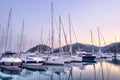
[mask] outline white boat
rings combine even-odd
[[[77,55],[73,55],[72,57],[71,55],[71,62],[82,62],[82,57]]]
[[[60,56],[50,56],[46,57],[46,59],[45,64],[48,65],[64,65],[64,59]]]
[[[71,63],[71,59],[70,55],[62,55],[62,57],[64,61],[64,63]]]
[[[2,54],[0,60],[0,65],[5,66],[20,66],[22,62],[22,60],[18,57],[16,53],[12,52],[6,52]]]
[[[91,53],[88,53],[84,51],[76,51],[76,53],[80,56],[78,57],[82,57],[82,61],[86,61],[84,62],[89,61],[95,61],[93,60],[97,57]]]
[[[41,57],[39,56],[34,53],[25,53],[27,54],[22,54],[21,56],[22,62],[22,66],[37,66],[41,65],[46,61]]]

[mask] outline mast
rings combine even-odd
[[[99,28],[98,26],[97,31],[98,29],[98,35],[99,47],[99,52],[101,55],[101,46],[100,40],[100,36],[99,32],[100,34]]]
[[[59,54],[61,51],[61,17],[59,15]]]
[[[54,42],[53,44],[54,40],[54,34],[53,21],[53,2],[51,2],[51,27],[52,31],[51,38],[51,44],[52,52],[53,54]]]
[[[18,52],[21,52],[23,47],[23,39],[24,27],[24,18],[23,21],[21,33],[21,38],[20,42],[21,40],[20,45],[20,51]]]
[[[95,53],[94,48],[93,37],[92,30],[90,30],[91,35],[91,39],[92,47],[92,53]]]
[[[72,45],[71,34],[71,26],[70,21],[71,23],[70,17],[70,13],[69,15],[69,28],[70,40],[70,53],[72,56]]]
[[[4,50],[6,50],[7,49],[8,39],[9,30],[10,26],[10,22],[12,10],[12,7],[10,7],[10,10],[8,20],[6,32],[6,37],[5,42],[5,46]]]

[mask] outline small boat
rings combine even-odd
[[[72,55],[71,58],[71,62],[82,62],[82,59],[84,59],[80,56],[76,55]]]
[[[44,64],[47,65],[59,65],[63,66],[64,64],[64,59],[60,56],[50,56],[46,57],[46,60]]]
[[[21,56],[22,62],[22,66],[33,66],[33,67],[42,65],[45,61],[42,57],[39,56],[34,53],[25,53],[27,54],[22,54]]]
[[[85,52],[86,51],[77,51],[77,53],[81,58],[82,56],[82,60],[83,62],[86,61],[84,62],[88,61],[87,62],[91,61],[95,61],[93,60],[97,57],[93,55],[93,54]]]
[[[70,55],[62,55],[62,57],[64,61],[64,63],[71,63],[71,59]]]
[[[85,53],[79,56],[82,56],[82,60],[83,62],[86,61],[84,62],[88,61],[87,62],[91,61],[95,61],[93,60],[97,57],[89,53]]]
[[[20,66],[22,62],[22,60],[16,55],[18,54],[13,52],[7,51],[9,52],[6,52],[1,55],[0,62],[0,66]]]

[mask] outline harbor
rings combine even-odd
[[[67,1],[63,0],[38,0],[34,1],[30,0],[31,1],[23,0],[19,1],[11,0],[0,0],[0,11],[2,11],[0,15],[0,80],[119,80],[120,78],[119,73],[120,75],[120,42],[119,31],[120,11],[119,12],[120,5],[120,0],[112,1],[112,0],[108,2],[107,0],[103,1],[94,1],[96,0],[89,1],[77,0],[75,1],[71,0]]]

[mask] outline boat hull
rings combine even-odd
[[[87,60],[87,62],[91,61],[95,61],[93,60],[97,57],[93,56],[83,56],[82,58],[84,59],[81,61],[86,62]]]
[[[21,62],[0,62],[0,65],[7,66],[20,66],[21,64]]]

